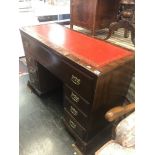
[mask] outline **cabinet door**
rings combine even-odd
[[[96,0],[71,0],[71,21],[73,25],[81,26],[87,28],[91,28],[93,23],[93,17],[95,9]]]

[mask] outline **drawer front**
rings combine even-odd
[[[64,77],[64,82],[66,83],[72,88],[79,94],[84,97],[84,98],[90,102],[92,100],[93,96],[94,87],[95,79],[92,79],[94,78],[87,75],[87,74],[81,71],[75,67],[64,61],[63,60],[63,64],[62,68],[65,72],[64,76],[63,79]]]
[[[85,128],[87,128],[88,120],[88,116],[83,113],[72,104],[71,104],[69,100],[68,101],[66,97],[65,99],[64,104],[65,109],[69,112],[69,114],[73,117]]]
[[[87,115],[89,114],[91,108],[91,104],[87,101],[85,100],[74,91],[72,90],[74,89],[72,89],[66,85],[64,87],[65,99],[69,100],[67,101],[71,103],[79,109],[81,110],[79,111],[81,111]]]
[[[66,109],[64,109],[64,118],[67,124],[67,126],[69,126],[73,131],[79,135],[79,138],[80,136],[83,140],[85,137],[86,131],[74,118],[70,115]]]

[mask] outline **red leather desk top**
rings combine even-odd
[[[132,55],[132,52],[129,51],[120,47],[112,45],[112,44],[93,38],[90,37],[74,31],[57,24],[48,24],[44,25],[39,25],[31,27],[31,30],[36,33],[43,38],[45,38],[50,42],[59,46],[67,50],[71,54],[79,58],[89,64],[95,67],[100,67],[105,65],[108,63],[118,59]]]

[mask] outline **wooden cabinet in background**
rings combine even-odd
[[[95,31],[98,30],[109,27],[110,23],[116,21],[117,13],[118,13],[119,3],[120,0],[71,0],[71,13],[70,11],[71,16],[71,20],[70,25],[72,30],[73,29],[73,25],[79,26],[87,29],[91,31],[93,36],[94,34],[95,36]]]

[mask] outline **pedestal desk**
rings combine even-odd
[[[63,85],[64,93],[64,123],[69,132],[72,134],[76,141],[76,145],[83,154],[91,154],[95,151],[102,145],[105,138],[111,134],[111,124],[104,119],[105,112],[111,108],[122,103],[127,92],[128,88],[134,69],[134,56],[132,52],[103,41],[92,38],[57,24],[47,24],[41,25],[24,27],[20,29],[29,73],[29,86],[34,89],[37,94],[40,95],[57,88]]]

